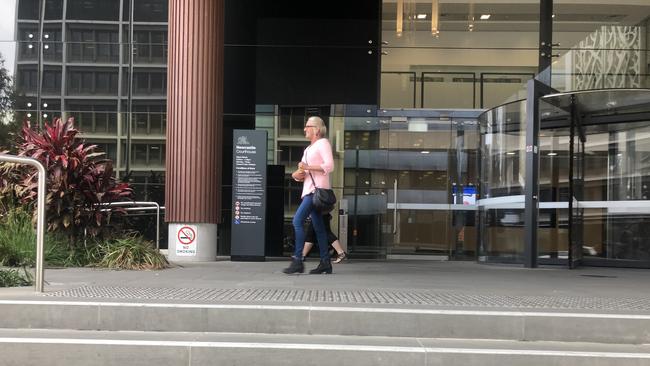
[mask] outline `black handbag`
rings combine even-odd
[[[336,197],[332,189],[320,188],[316,186],[315,181],[310,171],[309,173],[315,188],[312,199],[312,204],[315,210],[320,213],[327,213],[333,210],[336,203]]]

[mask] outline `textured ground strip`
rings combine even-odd
[[[367,290],[314,290],[292,289],[210,289],[188,288],[151,288],[88,286],[49,293],[45,296],[57,297],[107,299],[160,300],[206,301],[211,302],[242,302],[317,303],[356,304],[423,305],[450,307],[528,308],[543,309],[627,310],[644,311],[650,310],[650,298],[608,298],[576,297],[479,295],[417,291]]]

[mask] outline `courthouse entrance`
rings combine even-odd
[[[474,259],[476,254],[476,191],[478,179],[478,126],[476,118],[481,111],[380,110],[374,118],[346,117],[345,134],[346,138],[344,198],[348,205],[350,235],[349,248],[356,256],[377,258],[442,259]]]
[[[525,174],[529,149],[526,144],[527,122],[525,101],[513,102],[487,111],[479,118],[481,130],[481,163],[479,213],[480,222],[479,261],[498,263],[521,263],[525,261],[525,239],[531,230],[536,231],[536,262],[540,264],[564,264],[574,268],[581,265],[596,265],[638,267],[650,267],[650,234],[648,230],[650,219],[650,89],[608,89],[554,94],[541,97],[539,107],[540,127],[538,149],[539,162],[538,185],[538,206],[536,226],[529,228],[524,219],[526,187],[529,183]]]

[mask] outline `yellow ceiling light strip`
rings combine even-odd
[[[432,0],[432,6],[431,27],[431,32],[433,36],[438,36],[439,34],[439,1],[437,0]]]
[[[403,32],[403,13],[404,7],[403,0],[397,0],[397,6],[396,27],[396,33],[397,37],[401,37]]]

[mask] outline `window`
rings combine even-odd
[[[146,165],[147,163],[147,157],[148,145],[144,144],[133,144],[132,149],[133,153],[133,158],[132,162],[137,165]]]
[[[87,104],[91,102],[76,101],[67,105],[67,110],[69,114],[75,118],[75,126],[84,134],[104,134],[115,135],[117,132],[117,119],[116,104]]]
[[[167,78],[164,70],[138,71],[134,73],[134,94],[139,95],[158,95],[162,96],[166,95]]]
[[[35,93],[37,86],[37,71],[35,65],[19,65],[17,75],[17,88],[19,93]]]
[[[36,42],[38,38],[38,29],[37,25],[31,24],[19,24],[16,37],[18,42],[18,61],[37,60],[38,54],[38,46]]]
[[[326,127],[328,124],[327,116],[329,108],[327,107],[280,107],[280,136],[304,136],[304,132],[303,130],[306,119],[311,116],[320,116],[324,120]]]
[[[132,154],[132,163],[136,165],[154,167],[159,167],[164,166],[165,155],[165,151],[164,144],[158,143],[134,143],[131,148]]]
[[[38,20],[39,12],[39,0],[20,0],[18,3],[18,19],[33,20]]]
[[[119,19],[120,0],[103,0],[99,1],[95,0],[67,0],[67,19],[80,20],[107,20],[118,21]]]
[[[166,110],[166,104],[162,104],[134,105],[133,109],[134,113],[132,132],[136,135],[140,135],[165,136]]]
[[[67,37],[70,40],[68,44],[68,61],[75,62],[104,63],[117,63],[119,60],[119,34],[117,29],[112,26],[95,26],[95,28],[100,27],[104,27],[97,29],[87,29],[82,26],[75,24],[68,26]]]
[[[74,68],[69,68],[68,75],[67,95],[117,95],[118,75],[117,70],[106,69],[102,70],[90,70]]]
[[[61,69],[57,68],[58,69],[45,69],[43,73],[42,89],[42,93],[47,94],[56,94],[60,95],[61,91],[61,78],[62,76]]]
[[[279,164],[284,165],[290,170],[293,170],[301,160],[305,147],[309,144],[306,140],[304,143],[298,142],[282,142],[278,147],[279,153]]]
[[[100,151],[105,153],[105,157],[111,160],[112,161],[116,161],[117,157],[117,147],[115,143],[96,143],[97,147],[98,147],[97,151]]]
[[[57,25],[48,25],[44,27],[43,34],[43,57],[45,61],[56,61],[60,62],[62,58],[62,52],[63,48],[61,27]]]
[[[166,29],[154,30],[146,30],[138,29],[134,30],[134,39],[136,51],[134,58],[134,63],[146,63],[165,64],[167,56],[167,30]]]
[[[167,0],[140,0],[134,3],[134,21],[155,22],[166,22],[168,18],[168,11]]]
[[[63,0],[47,0],[45,3],[45,20],[51,20],[62,19],[63,9]]]

